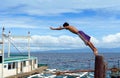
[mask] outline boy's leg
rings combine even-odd
[[[98,55],[98,51],[91,42],[87,42],[87,45],[93,50],[94,54],[94,55]]]
[[[80,34],[78,32],[79,37],[83,40],[83,42],[91,48],[94,53],[95,57],[98,53],[98,51],[97,50],[91,42],[86,40],[87,39],[83,39],[85,38]]]

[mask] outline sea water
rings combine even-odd
[[[72,71],[79,70],[90,69],[94,69],[94,60],[95,58],[93,54],[91,53],[59,53],[55,52],[57,53],[53,52],[55,53],[43,52],[45,53],[38,52],[34,52],[30,54],[33,56],[39,57],[38,58],[39,61],[37,61],[41,64],[47,64],[50,69],[56,69],[64,71],[68,70]],[[108,67],[109,68],[116,66],[116,67],[120,67],[119,65],[120,53],[117,53],[107,52],[105,53],[100,53],[102,54],[99,54],[103,56]],[[93,78],[94,73],[90,72],[92,73],[89,73],[89,76],[84,77],[86,78]],[[106,76],[106,78],[110,78],[110,71],[107,71]],[[58,78],[62,78],[61,76],[59,77],[55,77]],[[71,78],[70,76],[69,78]],[[72,78],[74,78],[73,76]]]

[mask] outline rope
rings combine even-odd
[[[25,55],[14,45],[15,44],[10,41],[12,40],[13,41],[10,37],[8,40],[13,46],[13,48],[14,46],[16,50],[22,55]],[[9,39],[10,39],[10,40],[9,41]]]

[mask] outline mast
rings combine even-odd
[[[28,32],[28,57],[30,60],[30,32]]]
[[[8,39],[8,57],[10,57],[10,36],[11,34],[9,30]]]

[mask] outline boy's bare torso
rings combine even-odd
[[[64,27],[64,28],[75,34],[79,33],[78,32],[78,30],[73,26],[68,26]]]

